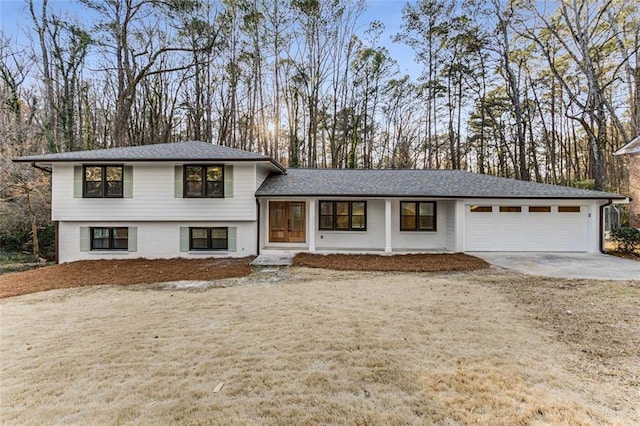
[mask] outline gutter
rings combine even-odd
[[[608,202],[600,206],[599,227],[599,247],[600,251],[603,255],[607,253],[604,247],[604,223],[603,216],[604,208],[613,204],[613,200],[609,198]]]

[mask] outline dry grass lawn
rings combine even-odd
[[[293,268],[220,281],[214,287],[170,285],[104,286],[48,291],[0,300],[0,422],[10,424],[354,424],[632,424],[640,422],[639,337],[640,290],[637,283],[551,280],[489,270],[446,274],[351,272]]]

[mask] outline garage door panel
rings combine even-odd
[[[472,213],[466,205],[465,220],[465,250],[470,251],[587,251],[587,206],[582,206],[580,213],[560,213],[553,207],[551,212],[543,213],[529,213],[524,206],[522,212],[499,212],[496,207],[492,213]]]

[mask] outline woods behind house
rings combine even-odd
[[[47,183],[41,172],[11,165],[10,158],[31,153],[58,152],[192,140],[201,140],[265,154],[290,167],[352,168],[453,168],[541,182],[626,192],[626,165],[611,153],[640,133],[640,9],[630,1],[566,0],[559,2],[480,0],[420,0],[404,5],[402,29],[392,34],[381,21],[367,22],[364,17],[368,4],[362,0],[79,0],[72,3],[25,0],[20,35],[0,34],[0,153],[2,158],[0,188],[0,241],[6,246],[10,228],[35,234],[47,224]],[[394,45],[410,45],[421,71],[410,73],[394,52]]]

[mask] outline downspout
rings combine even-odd
[[[257,214],[257,255],[260,255],[260,235],[261,231],[260,210],[260,203],[258,198],[256,198]]]
[[[604,222],[603,218],[604,208],[608,206],[612,205],[613,202],[612,199],[609,199],[608,202],[600,206],[599,227],[599,239],[600,251],[603,255],[607,253],[604,247]]]

